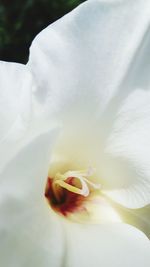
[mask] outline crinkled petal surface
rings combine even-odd
[[[150,117],[149,104],[149,80],[150,62],[147,56],[149,49],[149,36],[150,2],[141,0],[133,1],[124,0],[120,1],[113,1],[88,1],[41,32],[32,43],[28,65],[37,83],[37,88],[34,92],[34,103],[37,114],[44,114],[44,118],[56,113],[62,120],[64,131],[56,150],[57,157],[78,161],[80,166],[86,168],[90,165],[97,170],[96,178],[103,187],[103,192],[107,192],[109,196],[125,206],[131,208],[137,208],[149,204],[150,188],[148,157],[149,159],[149,137],[150,133],[149,124]],[[136,119],[132,125],[134,118]]]
[[[94,113],[97,111],[96,107],[102,110],[114,95],[120,83],[124,77],[133,58],[139,47],[148,27],[150,12],[150,4],[148,0],[143,2],[143,0],[131,1],[127,0],[117,1],[101,1],[88,1],[81,5],[70,13],[48,27],[39,34],[32,43],[30,50],[30,56],[28,65],[35,77],[38,87],[35,93],[36,100],[42,109],[52,112],[52,110],[59,111],[63,107],[64,111],[76,106],[82,105],[82,111],[91,106]]]
[[[126,1],[121,1],[91,1],[87,2],[39,34],[33,42],[28,66],[32,73],[37,86],[34,90],[34,115],[48,119],[48,124],[52,123],[50,114],[55,114],[62,120],[63,130],[55,149],[55,155],[66,160],[70,159],[74,161],[78,158],[79,165],[87,165],[92,164],[97,170],[97,179],[106,191],[115,190],[121,194],[114,199],[128,206],[141,206],[148,202],[149,183],[148,178],[149,173],[147,156],[148,150],[144,147],[149,145],[145,130],[149,131],[149,126],[145,127],[149,117],[149,108],[144,109],[144,122],[142,115],[137,113],[137,108],[147,106],[146,98],[147,94],[147,86],[136,92],[136,85],[130,76],[129,83],[125,81],[137,52],[147,33],[150,11],[150,4],[148,0]],[[97,266],[109,267],[114,266],[140,266],[148,267],[150,263],[150,245],[148,239],[140,232],[134,228],[123,224],[92,226],[72,224],[55,215],[47,204],[44,198],[44,192],[53,144],[56,134],[55,130],[39,134],[34,139],[29,138],[17,149],[17,153],[6,162],[7,154],[9,158],[9,145],[18,136],[25,133],[30,111],[30,96],[32,84],[31,78],[27,71],[15,64],[2,63],[0,68],[2,79],[0,92],[1,96],[2,136],[1,150],[4,155],[3,167],[0,171],[0,211],[1,215],[0,226],[0,258],[2,266],[7,267],[33,266],[42,267],[52,266],[56,267]],[[136,203],[128,198],[133,191],[129,187],[135,188],[137,194],[144,197],[142,201],[140,197]],[[121,88],[128,89],[126,93],[120,96]],[[131,102],[135,95],[136,100],[132,107]],[[139,73],[139,68],[135,67],[134,77],[135,73]],[[121,110],[120,101],[120,97],[124,104]],[[134,132],[138,132],[137,139],[134,139]],[[139,56],[139,63],[144,64],[140,59],[142,51]],[[131,135],[131,141],[124,136]],[[136,123],[131,122],[137,117]],[[127,132],[122,128],[127,126]],[[143,186],[140,192],[141,180]],[[119,192],[124,189],[124,195]],[[147,77],[146,70],[143,77]],[[143,80],[138,81],[143,85]],[[144,135],[145,139],[140,142]],[[142,46],[141,51],[146,48]]]
[[[119,184],[119,176],[116,175],[112,180],[114,184],[112,186],[113,190],[108,190],[106,193],[116,201],[126,206],[133,208],[138,208],[150,203],[150,167],[149,163],[150,155],[150,141],[149,137],[150,131],[150,91],[140,89],[136,90],[126,98],[126,100],[122,102],[122,106],[117,114],[116,120],[113,126],[112,131],[108,139],[107,144],[106,150],[110,157],[114,157],[115,161],[124,162],[124,174],[121,175],[124,177],[124,182],[122,190],[118,190],[116,185]],[[127,173],[127,168],[130,169],[130,175],[134,176],[130,179],[130,177]],[[127,167],[125,171],[125,166]]]

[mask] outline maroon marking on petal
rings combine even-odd
[[[55,195],[53,191],[52,182],[53,184],[53,179],[49,177],[48,176],[45,192],[45,197],[47,198],[48,202],[53,209],[58,212],[64,215],[65,216],[67,216],[68,213],[72,213],[76,211],[81,211],[83,210],[82,205],[85,200],[85,197],[81,195],[71,192],[68,190],[64,188],[61,188],[61,193],[60,191],[61,196],[60,197],[60,201],[57,200]],[[74,185],[74,182],[75,178],[73,177],[68,177],[66,180],[67,183],[71,185]]]

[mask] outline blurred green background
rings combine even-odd
[[[29,50],[30,45],[34,37],[44,28],[62,16],[70,11],[85,0],[0,0],[0,60],[11,61],[26,63],[28,58]]]

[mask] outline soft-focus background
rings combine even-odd
[[[28,58],[29,48],[32,41],[35,36],[44,28],[62,16],[70,11],[85,0],[0,0],[0,60],[11,61],[26,63]]]

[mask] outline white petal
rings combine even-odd
[[[32,118],[31,107],[32,88],[33,84],[32,78],[26,67],[23,65],[14,63],[0,62],[0,169],[8,162],[11,157],[17,150],[20,145],[20,143],[24,143],[30,124]]]
[[[28,65],[34,75],[35,79],[38,84],[38,88],[35,92],[35,99],[37,106],[40,110],[49,112],[62,110],[70,113],[82,109],[82,113],[86,112],[94,114],[105,107],[114,94],[125,75],[131,62],[136,52],[139,47],[143,37],[147,30],[150,16],[150,2],[147,0],[128,1],[87,1],[76,9],[55,23],[51,25],[39,34],[32,43],[30,56]]]
[[[11,138],[17,139],[18,135],[26,128],[30,118],[31,114],[31,96],[32,80],[30,74],[24,65],[14,63],[0,62],[0,130],[1,128],[0,135],[0,141],[2,141],[6,136],[11,135]]]
[[[111,203],[113,207],[115,209],[116,209],[121,218],[123,222],[134,226],[135,227],[139,229],[144,233],[146,234],[149,239],[150,237],[150,205],[148,205],[142,208],[138,209],[134,209],[126,208],[121,205],[120,205],[115,202],[112,204],[112,200]]]
[[[106,191],[105,193],[119,203],[130,208],[139,208],[150,203],[150,134],[150,92],[146,90],[136,90],[131,94],[123,101],[122,106],[116,115],[116,122],[114,123],[113,128],[108,140],[107,145],[106,151],[114,161],[114,165],[107,166],[111,168],[107,179],[108,185],[110,180],[110,184],[113,186],[111,191]],[[115,171],[116,164],[118,167],[118,169],[122,170],[122,175],[120,170],[117,174],[117,167]]]
[[[8,267],[12,266],[19,267],[28,266],[32,267],[35,266],[39,267],[56,266],[60,266],[62,260],[64,246],[63,242],[64,238],[61,225],[56,217],[51,211],[44,197],[44,190],[47,177],[49,161],[53,143],[56,131],[51,131],[39,136],[22,149],[18,155],[7,165],[0,178],[0,212],[1,216],[0,225],[0,261],[2,266]]]
[[[150,95],[149,91],[143,90],[135,90],[121,101],[113,115],[115,118],[110,124],[102,125],[105,127],[102,129],[94,122],[90,123],[88,119],[81,124],[81,117],[73,120],[67,121],[60,137],[57,143],[54,155],[54,160],[61,161],[71,170],[80,170],[92,167],[94,171],[91,179],[96,183],[100,184],[102,191],[114,200],[127,207],[132,208],[140,208],[150,203],[150,166],[149,162],[150,154],[149,147],[150,149],[150,128],[149,124],[150,118]]]
[[[150,245],[149,241],[143,233],[130,226],[123,224],[115,224],[96,226],[75,225],[67,225],[68,239],[67,255],[65,265],[67,267],[74,267],[78,266],[87,267],[93,266],[94,267],[100,266],[105,267],[113,267],[111,266],[120,267],[134,267],[132,266],[141,267],[141,266],[148,267],[150,264]]]
[[[140,84],[146,89],[149,84],[149,77],[148,73],[149,65],[149,61],[144,60],[149,47],[148,28],[150,16],[150,2],[140,0],[135,1],[88,1],[60,20],[50,26],[39,34],[32,43],[30,57],[28,65],[38,83],[38,87],[35,91],[35,101],[37,110],[50,112],[55,111],[60,112],[61,115],[65,114],[64,134],[56,152],[57,156],[61,158],[63,156],[67,160],[80,162],[80,168],[86,168],[90,166],[97,168],[99,178],[104,190],[112,189],[113,191],[106,192],[115,200],[128,207],[134,208],[141,207],[149,203],[150,199],[148,150],[149,144],[149,125],[143,127],[149,120],[148,114],[145,118],[139,118],[140,122],[136,124],[135,129],[132,127],[126,131],[123,130],[122,137],[114,136],[113,140],[118,138],[118,143],[123,141],[126,147],[124,154],[110,153],[109,149],[105,152],[105,145],[107,145],[107,139],[111,132],[118,111],[124,100],[130,92],[134,91],[136,86]],[[132,120],[132,116],[138,116],[134,108],[126,114],[126,120]],[[132,103],[140,101],[138,95],[133,92]],[[141,110],[145,110],[144,105],[148,106],[148,101],[140,104]],[[126,139],[130,140],[130,133],[135,141],[127,144]],[[124,124],[124,119],[120,119],[123,126]],[[105,113],[99,112],[105,108]],[[112,141],[115,147],[117,141]],[[138,138],[134,138],[135,131]],[[99,120],[100,113],[103,117]],[[133,160],[133,153],[135,157]]]

